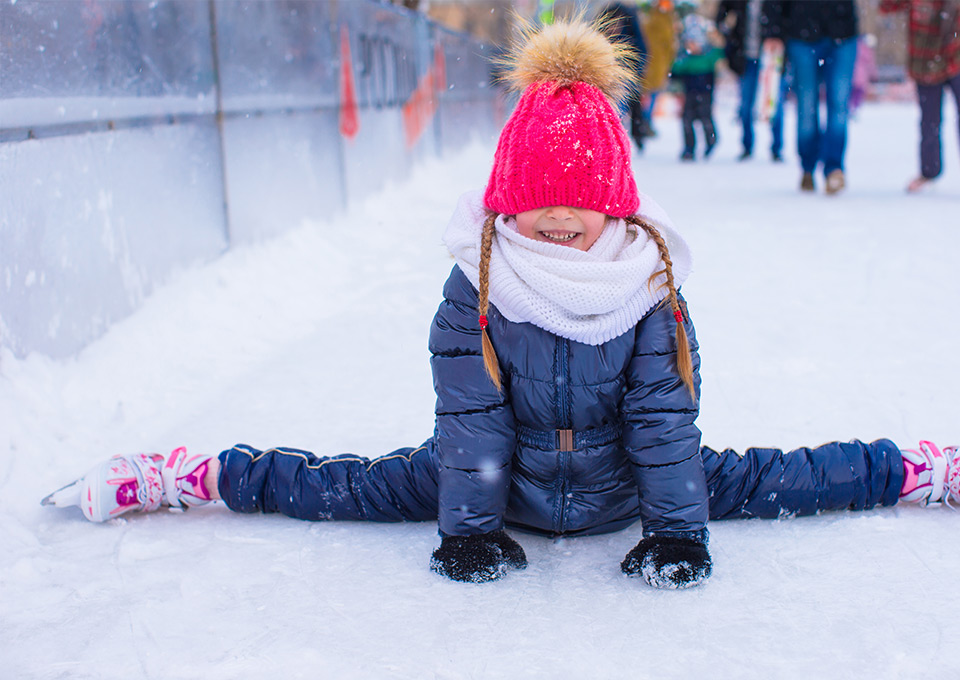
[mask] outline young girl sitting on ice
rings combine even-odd
[[[500,136],[486,190],[462,197],[444,239],[456,261],[430,332],[431,363],[437,396],[435,434],[422,445],[369,460],[350,455],[322,457],[288,447],[262,451],[240,444],[213,457],[176,450],[168,457],[140,454],[113,458],[43,501],[58,506],[79,505],[87,519],[100,522],[135,510],[193,506],[220,499],[237,512],[279,512],[304,520],[439,521],[440,543],[429,564],[434,571],[458,581],[490,581],[527,564],[523,548],[503,530],[505,526],[551,536],[570,536],[615,531],[641,520],[644,538],[622,560],[621,570],[656,587],[683,588],[701,583],[711,574],[707,519],[801,515],[829,509],[864,509],[905,500],[931,502],[960,497],[960,458],[955,447],[943,451],[924,441],[916,451],[901,451],[890,441],[835,443],[787,454],[774,449],[750,449],[742,456],[701,447],[698,427],[699,360],[694,329],[679,288],[691,270],[691,253],[660,206],[638,192],[630,164],[630,143],[612,103],[624,94],[628,77],[622,47],[610,44],[596,28],[573,20],[527,32],[511,63],[510,78],[523,94]]]

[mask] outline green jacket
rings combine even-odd
[[[691,54],[685,51],[681,52],[673,64],[672,73],[675,76],[700,75],[707,74],[713,72],[718,61],[724,57],[723,49],[719,47],[712,47],[702,54]]]

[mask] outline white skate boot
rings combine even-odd
[[[957,446],[950,446],[941,450],[931,441],[920,441],[918,449],[901,450],[904,467],[905,477],[899,500],[924,504],[943,502],[960,504],[960,453]]]
[[[101,522],[132,512],[151,512],[164,504],[176,508],[204,505],[213,499],[204,482],[211,458],[202,456],[187,457],[186,448],[180,447],[172,452],[166,460],[159,454],[139,454],[114,457],[95,467],[80,479],[45,497],[40,503],[58,507],[79,506],[87,520]]]

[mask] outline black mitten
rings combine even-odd
[[[442,539],[441,544],[433,553],[430,564],[432,570],[453,580],[457,581],[477,583],[496,580],[504,576],[508,567],[522,569],[527,566],[526,556],[521,546],[502,530],[471,536],[447,536]]]
[[[673,589],[687,588],[701,584],[709,577],[712,571],[712,560],[704,542],[687,536],[653,535],[642,539],[626,556],[621,565],[621,570],[630,577],[642,576],[649,585],[656,588]]]

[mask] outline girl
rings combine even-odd
[[[420,447],[400,449],[373,461],[348,455],[322,457],[288,447],[261,451],[239,444],[216,457],[188,456],[182,447],[167,457],[140,454],[113,458],[43,501],[58,506],[79,505],[87,519],[101,521],[137,510],[195,506],[219,499],[238,512],[278,512],[308,520],[439,521],[441,543],[431,557],[431,569],[457,581],[488,582],[527,565],[524,549],[503,531],[505,526],[553,536],[610,532],[642,520],[644,536],[620,564],[623,572],[659,588],[683,588],[702,583],[711,573],[706,520],[733,517],[768,517],[897,503],[898,497],[927,502],[960,496],[960,455],[924,442],[917,451],[900,452],[891,441],[835,443],[793,454],[753,448],[743,456],[701,448],[698,427],[699,364],[696,336],[679,288],[691,270],[690,250],[659,206],[638,192],[630,165],[630,143],[613,106],[628,81],[621,51],[593,27],[573,20],[530,32],[511,63],[511,79],[524,92],[501,134],[486,191],[463,196],[444,238],[456,261],[430,332],[431,363],[437,395],[435,434]]]

